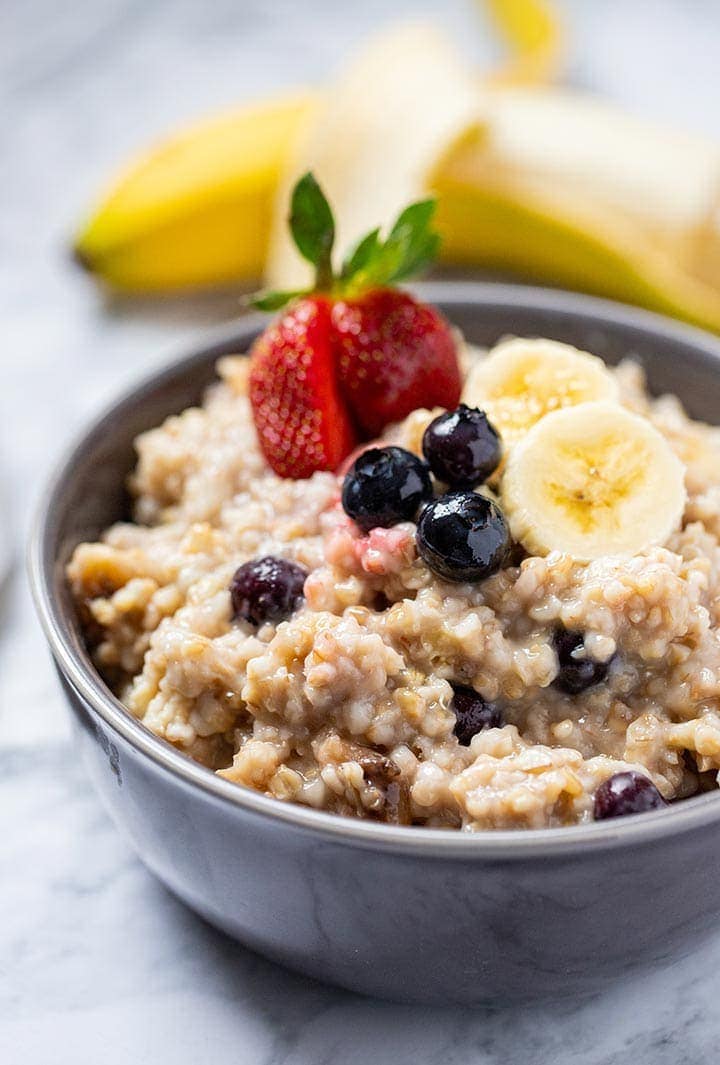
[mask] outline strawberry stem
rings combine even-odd
[[[338,298],[356,296],[367,290],[389,287],[407,279],[428,267],[436,257],[441,238],[431,225],[436,206],[435,200],[428,199],[411,204],[400,213],[385,238],[381,237],[379,228],[373,230],[362,238],[344,259],[339,275],[333,274],[332,255],[335,238],[335,223],[331,207],[313,174],[309,171],[299,179],[292,192],[289,224],[294,241],[300,254],[315,267],[315,280],[313,289],[282,292],[262,292],[249,299],[253,305],[263,310],[277,310],[292,300],[312,292],[329,293]]]

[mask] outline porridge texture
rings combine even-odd
[[[720,431],[690,421],[675,398],[649,399],[640,369],[629,362],[608,373],[618,403],[652,422],[684,464],[687,499],[682,520],[663,543],[625,557],[607,554],[584,561],[557,551],[534,556],[516,545],[501,570],[474,584],[444,581],[419,557],[413,521],[363,532],[341,507],[342,478],[324,471],[302,480],[283,479],[271,472],[258,445],[249,404],[247,359],[226,357],[202,406],[171,418],[137,440],[138,461],[130,483],[135,502],[135,523],[115,524],[98,542],[79,545],[67,569],[98,669],[129,709],[151,731],[235,784],[334,813],[397,823],[474,830],[559,826],[592,820],[594,795],[614,773],[642,773],[669,802],[717,786],[720,747]],[[233,615],[229,589],[239,565],[270,556],[294,562],[305,569],[304,597],[286,620],[256,625]],[[382,439],[420,455],[423,432],[440,411],[419,409],[382,432]],[[454,690],[473,689],[489,717],[471,737],[458,732]],[[575,686],[562,666],[579,667],[558,633],[578,633],[587,678]]]

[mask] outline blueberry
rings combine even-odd
[[[577,694],[602,681],[608,672],[609,662],[598,662],[586,656],[583,633],[572,630],[567,630],[560,628],[554,634],[553,640],[560,667],[554,682],[559,689],[569,694]]]
[[[457,717],[453,732],[462,746],[469,746],[471,740],[478,733],[486,729],[503,727],[504,722],[502,712],[495,704],[487,702],[481,695],[472,688],[464,685],[453,684],[454,693],[451,708]]]
[[[423,452],[433,473],[441,481],[456,488],[472,488],[484,482],[500,463],[502,452],[500,436],[483,411],[462,404],[455,410],[441,415],[432,421],[425,431],[422,443]]]
[[[347,514],[366,532],[375,527],[389,527],[403,521],[415,520],[420,505],[432,496],[432,484],[428,468],[420,458],[405,449],[393,445],[379,448],[370,448],[360,455],[345,476],[342,489],[342,505]]]
[[[304,582],[308,574],[302,566],[284,559],[269,556],[245,563],[235,572],[230,585],[230,590],[233,618],[247,621],[257,626],[265,622],[276,622],[290,616],[302,602]]]
[[[604,781],[596,791],[594,799],[594,820],[601,820],[629,815],[667,807],[666,801],[649,778],[635,771],[624,771],[615,774]]]
[[[502,567],[510,548],[510,537],[502,512],[490,499],[471,491],[455,491],[430,502],[423,510],[418,523],[416,540],[419,553],[430,569],[444,579],[456,582],[477,582],[495,573]]]

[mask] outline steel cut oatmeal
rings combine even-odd
[[[603,372],[602,386],[618,413],[655,428],[683,464],[686,498],[682,517],[662,541],[631,552],[575,554],[551,548],[553,533],[539,528],[520,536],[513,492],[504,490],[518,450],[546,423],[582,409],[592,425],[590,404],[542,412],[528,428],[515,415],[509,432],[496,395],[484,404],[507,443],[499,471],[472,495],[504,515],[515,540],[498,569],[483,579],[444,579],[425,561],[415,523],[409,518],[378,527],[349,516],[341,500],[343,477],[324,471],[296,481],[272,473],[258,445],[248,400],[248,362],[241,356],[224,359],[202,407],[187,410],[137,439],[138,464],[130,480],[137,521],[110,527],[99,542],[79,545],[67,569],[98,668],[131,712],[154,733],[229,780],[279,798],[342,814],[393,822],[474,830],[565,825],[598,817],[598,791],[611,779],[649,780],[665,800],[677,800],[716,786],[720,763],[720,431],[688,420],[675,398],[648,399],[640,370],[630,362]],[[280,560],[273,571],[283,593],[294,586],[292,601],[275,603],[279,616],[245,618],[242,605],[253,595],[253,566],[242,589],[232,583],[242,566],[262,559]],[[385,452],[422,456],[424,431],[442,411],[419,409],[381,434]],[[471,360],[464,393],[472,400],[497,354]],[[282,585],[288,562],[296,585]],[[539,343],[515,342],[538,354]],[[559,517],[549,506],[548,527]]]

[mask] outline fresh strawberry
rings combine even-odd
[[[339,300],[332,306],[333,340],[341,388],[361,430],[373,436],[389,423],[401,420],[418,407],[456,407],[460,397],[461,381],[454,338],[447,322],[434,307],[417,301],[407,293],[396,289],[381,289],[371,291],[355,300]]]
[[[270,311],[291,305],[255,344],[251,377],[251,401],[262,448],[272,468],[286,476],[301,477],[315,470],[336,467],[353,447],[353,423],[365,438],[377,434],[387,423],[400,420],[417,407],[456,407],[462,385],[455,343],[450,327],[436,309],[393,287],[427,265],[436,254],[439,238],[430,226],[435,206],[431,200],[414,203],[402,211],[384,239],[378,228],[365,236],[345,260],[338,275],[333,272],[332,257],[335,229],[331,208],[312,174],[306,174],[293,189],[290,225],[298,250],[315,268],[315,285],[307,291],[265,293],[254,299],[255,305]],[[310,423],[314,424],[312,449],[307,447]],[[303,370],[302,380],[292,381],[298,369]],[[319,377],[324,371],[326,379],[322,388]],[[307,305],[315,309],[308,317]]]
[[[249,394],[261,448],[273,470],[281,476],[297,479],[308,477],[316,470],[335,470],[356,443],[355,432],[346,407],[339,394],[331,345],[331,324],[330,305],[325,298],[307,297],[298,300],[258,338],[252,349]]]

